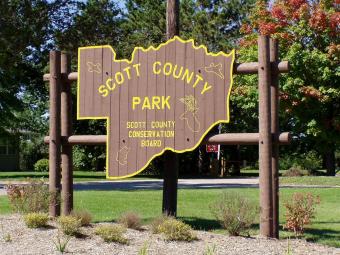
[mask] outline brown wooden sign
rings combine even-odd
[[[195,47],[193,40],[184,41],[177,36],[156,48],[152,47],[145,49],[138,47],[134,49],[131,60],[118,60],[114,51],[110,46],[79,47],[78,64],[78,78],[77,119],[107,119],[107,178],[111,179],[129,177],[142,171],[155,157],[160,155],[166,150],[171,150],[179,153],[189,151],[196,148],[210,129],[218,123],[229,122],[229,98],[232,82],[232,70],[234,59],[234,51],[228,54],[221,52],[216,54],[207,52],[206,46]]]

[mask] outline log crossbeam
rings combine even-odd
[[[234,74],[257,74],[258,72],[258,62],[249,62],[247,63],[235,63],[233,69]],[[276,63],[277,62],[273,62],[271,63],[272,69],[274,72],[275,70],[280,73],[287,73],[289,70],[289,65],[288,61],[283,61]],[[78,77],[78,73],[76,72],[70,72],[72,73],[62,75],[62,80],[69,82],[73,81],[77,81]],[[49,81],[50,77],[50,73],[43,75],[43,80],[45,81]]]
[[[233,145],[257,145],[259,142],[259,133],[223,133],[225,134],[220,134],[209,136],[204,139],[202,143],[205,144],[210,144]],[[78,145],[106,145],[107,141],[107,135],[73,135],[71,136],[61,136],[61,144]],[[291,134],[288,132],[284,132],[279,135],[278,140],[280,145],[288,145],[291,141]],[[50,142],[50,137],[46,136],[43,141],[47,144],[51,143]]]

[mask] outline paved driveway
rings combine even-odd
[[[74,188],[77,190],[113,190],[117,189],[122,190],[155,189],[162,189],[163,185],[163,180],[159,179],[156,180],[124,180],[112,181],[90,182],[83,182],[74,184]],[[179,188],[195,188],[199,189],[237,187],[258,187],[258,178],[248,178],[246,179],[179,179],[178,184]]]
[[[129,190],[150,189],[155,190],[162,189],[163,185],[163,179],[154,179],[152,180],[126,180],[104,181],[100,181],[78,182],[74,183],[74,189],[77,190]],[[179,179],[178,184],[179,188],[207,189],[212,188],[225,188],[248,187],[258,187],[258,178],[239,178],[235,179]],[[5,195],[6,193],[4,186],[7,184],[4,182],[0,184],[0,195]]]
[[[162,189],[163,185],[163,179],[142,180],[128,179],[126,180],[102,181],[98,181],[78,182],[74,183],[74,190],[79,190],[142,190],[141,189],[158,190]],[[201,189],[224,188],[246,188],[253,187],[257,188],[259,185],[259,180],[257,176],[252,178],[244,178],[222,179],[215,179],[211,178],[207,179],[179,179],[178,183],[178,187],[182,189],[188,188],[193,189]],[[279,185],[286,188],[292,187],[297,188],[308,188],[335,187],[339,188],[339,186],[332,186],[310,185],[286,185]],[[6,193],[4,187],[6,184],[5,182],[1,183],[0,181],[0,195],[5,195]]]

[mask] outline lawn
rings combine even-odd
[[[130,211],[138,212],[142,216],[144,223],[150,222],[152,218],[161,214],[162,195],[162,191],[158,190],[140,190],[138,191],[79,191],[75,192],[75,206],[77,209],[86,208],[93,214],[95,221],[112,221],[117,219],[123,212]],[[340,208],[339,204],[340,192],[340,188],[319,188],[307,189],[284,188],[280,190],[281,203],[280,218],[283,225],[284,214],[282,202],[289,199],[294,192],[310,192],[321,197],[321,203],[317,208],[317,215],[313,224],[308,227],[305,235],[308,240],[337,247],[340,247]],[[255,188],[236,188],[234,189],[180,189],[178,195],[178,217],[190,224],[196,229],[200,229],[218,232],[225,233],[213,217],[209,208],[209,204],[220,196],[222,191],[231,191],[236,192],[258,203],[259,190]],[[7,198],[4,196],[0,196],[0,213],[4,214],[10,212]],[[258,234],[258,221],[250,232],[255,235]],[[286,237],[292,234],[284,231],[280,232],[281,237]]]
[[[26,178],[36,179],[43,178],[47,180],[48,178],[48,172],[43,172],[25,171],[5,172],[1,172],[0,170],[0,181],[24,181],[28,179]],[[74,182],[89,181],[95,181],[106,180],[106,174],[105,172],[83,171],[75,171],[73,172]],[[138,175],[129,179],[150,179],[150,177],[143,175]],[[158,177],[154,177],[152,178],[156,178]]]
[[[24,181],[28,178],[41,178],[48,179],[48,173],[46,172],[36,172],[30,171],[24,172],[20,171],[14,172],[1,172],[0,170],[0,181]],[[90,181],[101,180],[105,180],[106,173],[104,172],[81,171],[75,171],[73,172],[74,176],[74,181]]]
[[[280,184],[286,184],[305,185],[315,185],[334,186],[340,186],[340,176],[302,176],[300,177],[280,177]]]

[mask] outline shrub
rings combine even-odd
[[[313,172],[322,168],[322,160],[320,156],[318,155],[316,151],[309,151],[305,153],[296,153],[285,155],[284,157],[280,158],[279,164],[279,168],[282,169],[286,170],[295,166],[298,165],[305,169],[309,172]]]
[[[246,198],[242,197],[236,193],[223,193],[220,199],[218,200],[210,206],[211,212],[220,223],[228,232],[231,235],[237,236],[249,229],[254,222],[255,217],[258,212],[258,208],[256,204],[251,202]]]
[[[70,215],[80,220],[81,224],[81,226],[89,226],[92,220],[92,216],[90,212],[84,209],[82,210],[73,210]]]
[[[99,236],[106,242],[115,242],[123,244],[127,244],[128,243],[128,239],[127,239],[122,235],[126,232],[126,228],[122,226],[116,225],[118,226],[108,225],[104,225],[96,227],[95,232],[95,234]]]
[[[310,193],[294,193],[291,199],[283,203],[286,209],[285,217],[286,219],[286,223],[284,226],[284,228],[295,233],[296,236],[303,235],[306,225],[310,224],[312,219],[315,217],[316,209],[316,205],[320,203],[319,197],[315,197]]]
[[[305,176],[309,175],[309,172],[301,167],[302,166],[296,165],[293,166],[284,172],[283,176],[288,177],[296,177]]]
[[[139,230],[141,229],[141,220],[139,215],[133,212],[126,212],[128,213],[124,213],[119,219],[118,222],[127,228],[129,228]]]
[[[322,168],[322,158],[318,155],[316,151],[310,151],[308,152],[303,154],[301,158],[300,163],[303,167],[304,168],[308,170],[309,172],[313,172]]]
[[[15,212],[23,213],[40,212],[48,212],[49,208],[49,204],[51,197],[49,190],[47,185],[45,185],[43,179],[39,180],[32,180],[28,179],[28,184],[12,185],[7,185],[6,188],[10,204],[11,204],[12,208]]]
[[[62,254],[64,254],[66,250],[68,244],[71,238],[70,236],[62,237],[58,231],[58,233],[56,239],[57,240],[53,240],[53,243],[55,247],[56,251]]]
[[[47,225],[48,219],[48,215],[44,213],[30,213],[25,215],[24,216],[24,221],[27,227],[30,228],[39,228],[46,227]]]
[[[204,255],[213,255],[217,254],[217,248],[216,244],[212,244],[211,246],[209,245],[207,245],[205,250],[203,254]]]
[[[166,239],[172,241],[184,241],[191,242],[189,241],[197,240],[197,237],[192,228],[188,225],[179,220],[177,220],[173,218],[167,218],[159,227],[159,232],[164,234]]]
[[[71,216],[60,216],[57,221],[58,222],[58,226],[59,228],[65,235],[74,236],[80,233],[81,221],[80,219],[70,215]]]
[[[162,215],[158,217],[153,220],[150,225],[152,233],[157,234],[161,233],[160,232],[160,224],[161,226],[163,222],[169,219],[171,219],[173,218],[165,215]]]
[[[47,159],[41,159],[37,161],[34,165],[34,171],[39,172],[48,172],[49,170],[49,160]]]

